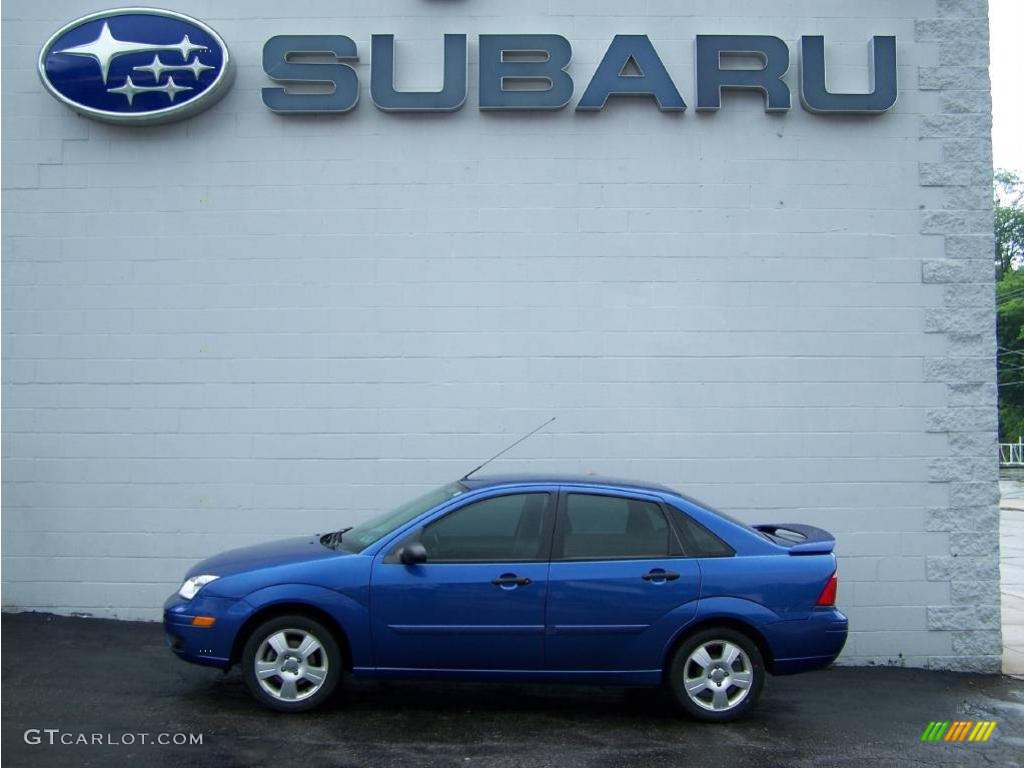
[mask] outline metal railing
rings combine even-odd
[[[1017,443],[999,443],[1000,462],[1000,466],[1011,467],[1019,467],[1024,466],[1024,438],[1019,438]]]

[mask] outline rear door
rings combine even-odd
[[[467,670],[542,669],[547,572],[556,493],[552,490],[506,493],[472,501],[453,510],[378,555],[372,578],[372,626],[375,657],[377,668]],[[428,552],[425,564],[403,565],[396,554],[403,544],[418,540]]]
[[[548,669],[606,671],[649,670],[661,667],[663,650],[678,629],[695,615],[701,574],[696,559],[683,557],[681,545],[658,498],[644,494],[565,488],[560,493],[549,574],[546,647],[546,661]]]

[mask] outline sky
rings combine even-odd
[[[1021,37],[1024,32],[1024,0],[990,0],[991,44],[991,72],[993,95],[993,144],[994,164],[996,168],[1006,168],[1024,175],[1024,90],[1021,83]]]

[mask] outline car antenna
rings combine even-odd
[[[478,471],[487,465],[544,428],[551,423],[556,420],[556,417],[551,417],[550,419],[519,439],[472,470],[462,477],[460,481],[465,481]]]

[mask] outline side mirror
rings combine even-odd
[[[412,542],[400,548],[398,555],[400,562],[406,565],[413,565],[427,562],[427,552],[424,546],[418,542]]]

